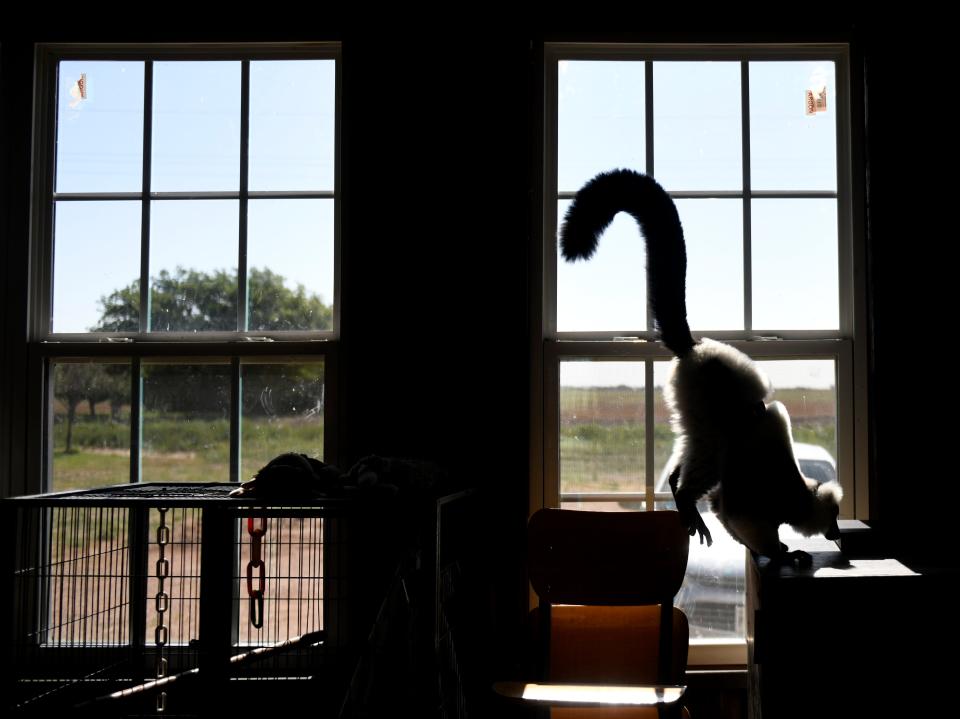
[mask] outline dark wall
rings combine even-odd
[[[530,198],[527,44],[509,43],[490,54],[468,42],[375,42],[358,39],[344,46],[344,252],[343,351],[345,454],[348,458],[371,451],[429,456],[444,460],[482,485],[524,483],[525,477],[506,478],[491,469],[526,453],[527,307],[526,288]]]
[[[872,318],[871,429],[874,443],[872,515],[893,544],[919,559],[957,565],[957,554],[950,544],[950,528],[956,524],[958,489],[953,448],[957,441],[952,409],[959,379],[951,345],[957,305],[957,273],[953,256],[957,227],[954,180],[957,158],[957,128],[945,83],[956,63],[949,54],[953,41],[935,27],[916,28],[907,23],[894,29],[876,24],[866,36],[868,191]]]
[[[26,333],[27,281],[27,238],[29,230],[29,184],[31,111],[25,111],[23,103],[31,102],[33,77],[31,45],[27,42],[2,40],[0,44],[0,94],[2,98],[2,115],[0,119],[0,167],[2,171],[0,205],[0,300],[3,304],[0,315],[0,447],[0,496],[24,493],[24,451],[26,437],[27,413],[23,411],[27,381]]]
[[[523,616],[526,597],[521,567],[528,494],[529,341],[527,280],[532,202],[532,138],[529,42],[521,38],[498,42],[494,49],[467,41],[453,42],[436,39],[376,41],[358,38],[344,42],[344,207],[341,457],[344,466],[367,453],[428,458],[446,465],[455,480],[484,490],[484,536],[476,538],[489,554],[489,565],[484,569],[490,620],[501,632],[489,645],[503,648],[521,636],[515,628]]]

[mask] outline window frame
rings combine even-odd
[[[38,43],[35,52],[29,285],[27,335],[30,376],[26,393],[30,424],[40,431],[28,432],[26,492],[31,494],[50,491],[52,481],[53,361],[129,361],[131,369],[131,435],[130,482],[141,481],[139,466],[140,438],[141,362],[153,360],[218,361],[231,364],[229,481],[240,480],[241,364],[245,361],[310,362],[324,360],[324,461],[336,462],[337,370],[340,338],[342,185],[341,179],[342,55],[340,42],[303,43],[98,44]],[[53,290],[53,217],[56,200],[98,201],[115,197],[148,206],[155,200],[237,199],[241,219],[238,240],[238,327],[246,314],[246,208],[248,199],[328,199],[333,201],[333,267],[332,326],[329,330],[147,332],[147,313],[141,313],[139,332],[60,333],[51,331]],[[54,193],[55,180],[58,62],[85,59],[143,61],[241,61],[241,139],[240,184],[236,192],[152,192],[149,188],[151,134],[143,132],[143,185],[135,192]],[[250,191],[247,185],[246,145],[249,134],[249,62],[261,60],[327,60],[335,60],[333,189],[320,191]],[[141,278],[148,275],[149,227],[141,219]],[[145,67],[144,127],[153,126],[149,101],[152,85]],[[141,282],[141,298],[150,291],[148,283]]]
[[[670,192],[675,199],[714,197],[741,199],[746,217],[751,198],[828,197],[837,201],[839,328],[830,331],[751,329],[750,226],[744,224],[744,330],[694,333],[694,337],[708,336],[728,343],[757,359],[830,359],[835,360],[837,409],[837,471],[845,490],[841,517],[869,518],[867,407],[867,374],[865,244],[860,198],[854,179],[853,112],[850,48],[848,43],[771,45],[742,44],[633,44],[548,42],[543,44],[543,137],[537,242],[534,252],[531,390],[530,514],[542,507],[560,507],[560,361],[572,359],[646,361],[646,436],[653,432],[653,361],[673,358],[657,338],[649,308],[645,329],[625,328],[619,331],[558,331],[556,318],[557,296],[557,204],[574,193],[558,190],[558,62],[565,60],[646,60],[646,173],[653,170],[652,62],[663,60],[741,62],[741,144],[744,172],[740,190],[731,192]],[[752,191],[749,180],[749,62],[765,60],[826,60],[836,62],[836,98],[837,192]],[[691,642],[690,665],[745,664],[746,655],[743,641]],[[654,493],[652,441],[646,450],[646,485],[642,493],[576,495],[577,499],[651,502],[672,497]]]

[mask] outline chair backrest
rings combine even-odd
[[[671,602],[681,586],[686,569],[690,538],[676,511],[631,512],[601,512],[543,509],[534,514],[528,525],[528,557],[530,580],[541,602],[554,604],[609,605],[638,605]]]
[[[676,511],[636,512],[596,512],[544,509],[535,513],[528,524],[528,563],[530,580],[541,602],[538,608],[541,644],[541,673],[543,679],[592,683],[680,683],[686,667],[688,628],[685,615],[672,604],[684,579],[690,539]]]

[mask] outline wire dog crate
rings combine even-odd
[[[29,714],[68,709],[100,715],[174,714],[256,704],[266,680],[282,681],[284,692],[308,691],[312,707],[336,711],[386,588],[410,546],[410,520],[396,502],[343,498],[297,501],[296,506],[264,506],[264,499],[230,498],[231,484],[140,484],[10,499],[1,504],[10,583],[2,594],[7,688],[4,701],[13,712]]]

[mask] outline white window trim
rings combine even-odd
[[[53,359],[107,361],[112,358],[130,360],[133,389],[131,399],[138,402],[140,360],[171,358],[192,360],[213,359],[231,364],[231,481],[238,480],[239,465],[240,364],[244,359],[309,362],[323,358],[325,391],[324,460],[335,463],[337,413],[336,378],[339,350],[341,299],[341,141],[342,73],[341,44],[337,42],[194,44],[97,44],[41,43],[36,46],[35,64],[30,245],[30,282],[27,333],[31,368],[27,399],[37,432],[28,432],[26,493],[39,493],[49,489],[51,438],[48,414],[52,390],[52,365]],[[333,59],[335,63],[334,190],[319,192],[255,192],[244,188],[214,195],[228,199],[307,196],[334,201],[334,261],[332,326],[330,330],[288,331],[85,333],[59,333],[51,331],[53,283],[54,146],[57,109],[57,63],[76,59],[149,61],[172,60],[219,60],[252,61],[272,59]],[[89,193],[90,200],[118,194],[135,203],[183,196],[206,196],[211,193],[146,193],[142,190],[134,193]],[[134,455],[140,451],[136,431],[132,428],[130,481],[137,481]],[[146,237],[141,248],[145,257],[149,241]],[[82,202],[84,193],[72,193]]]
[[[867,377],[865,241],[854,207],[851,129],[851,90],[849,48],[846,44],[806,45],[652,45],[547,43],[543,49],[544,93],[542,186],[539,243],[533,254],[533,327],[540,332],[532,339],[531,395],[530,514],[544,506],[559,506],[559,368],[561,359],[596,358],[636,361],[673,358],[658,341],[649,316],[646,328],[607,332],[558,332],[556,323],[558,91],[558,62],[562,60],[717,60],[740,61],[818,59],[836,62],[838,254],[838,276],[840,303],[839,330],[830,332],[767,329],[704,333],[728,343],[758,359],[834,359],[836,369],[838,474],[846,490],[841,510],[842,517],[869,518],[867,407]],[[690,665],[746,664],[746,649],[744,641],[691,643]],[[645,492],[635,497],[651,503],[654,499],[652,466],[647,467]],[[653,362],[647,362],[647,386],[652,387]],[[646,422],[652,432],[653,408],[648,407]],[[746,297],[745,314],[750,315],[750,296]],[[746,273],[743,284],[749,288],[750,278]],[[748,94],[742,92],[743,104],[748,103]],[[652,393],[648,393],[647,403],[652,404]],[[742,191],[733,196],[744,198]]]

